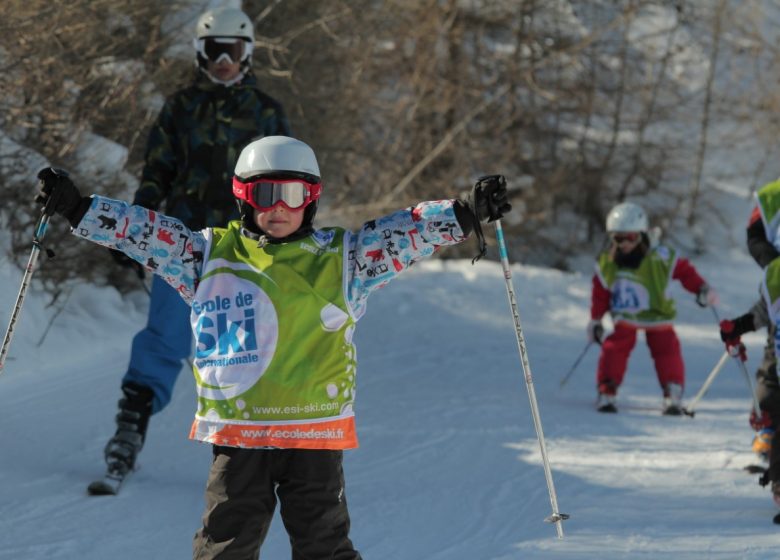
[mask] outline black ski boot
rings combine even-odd
[[[123,476],[134,469],[138,454],[142,448],[152,409],[153,392],[149,388],[131,382],[122,386],[123,397],[118,401],[119,411],[116,417],[117,429],[115,434],[108,442],[104,450],[108,471]]]

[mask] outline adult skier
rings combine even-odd
[[[196,230],[209,226],[223,226],[239,216],[229,189],[231,175],[240,151],[250,140],[266,135],[290,134],[287,120],[280,104],[260,90],[251,72],[251,57],[254,40],[253,23],[245,13],[235,8],[206,11],[197,21],[194,44],[197,69],[195,81],[167,99],[148,137],[142,178],[133,203],[152,210],[164,209],[166,214],[179,220],[188,228]],[[147,326],[133,338],[129,364],[121,383],[122,395],[116,420],[116,430],[105,447],[105,458],[110,479],[119,481],[133,469],[147,433],[150,416],[165,409],[185,359],[191,355],[192,345],[189,323],[189,307],[169,285],[155,275],[152,284]],[[121,265],[136,268],[141,266],[118,250],[111,253]],[[92,493],[102,493],[102,485],[91,486]]]
[[[83,198],[67,175],[47,167],[38,174],[43,188],[38,200],[68,219],[75,235],[121,251],[163,278],[192,309],[191,325],[196,341],[194,368],[199,402],[190,438],[213,444],[214,457],[207,485],[203,526],[195,536],[193,558],[256,558],[279,499],[283,521],[290,538],[293,558],[359,560],[348,534],[350,525],[342,469],[342,450],[357,447],[355,424],[356,351],[353,342],[355,325],[365,312],[368,297],[419,260],[432,255],[441,247],[460,243],[474,230],[481,232],[480,222],[497,220],[510,210],[504,177],[492,176],[479,180],[466,200],[442,200],[422,203],[366,223],[354,233],[337,227],[317,229],[312,225],[323,188],[316,156],[308,145],[289,137],[273,136],[254,141],[242,151],[236,166],[232,189],[241,209],[241,218],[224,228],[190,229],[179,220],[137,206],[97,196]],[[115,222],[116,229],[108,232],[100,225]]]
[[[668,415],[680,415],[682,411],[681,399],[685,382],[684,364],[679,341],[673,326],[673,321],[676,315],[675,302],[667,293],[670,280],[678,280],[687,291],[696,294],[696,302],[703,307],[717,304],[717,293],[704,280],[688,260],[677,256],[673,249],[652,242],[648,232],[648,218],[643,208],[635,203],[624,202],[611,209],[606,220],[606,230],[610,239],[610,247],[599,255],[595,273],[592,279],[591,318],[586,330],[589,340],[602,343],[596,378],[598,395],[597,410],[601,412],[617,412],[616,396],[624,377],[630,354],[636,343],[637,331],[643,330],[653,359],[658,380],[663,392],[662,413]],[[602,341],[604,330],[602,319],[607,312],[611,314],[615,330]]]

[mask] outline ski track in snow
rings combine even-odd
[[[554,526],[543,522],[551,509],[500,267],[496,262],[426,261],[374,297],[356,335],[359,363],[357,418],[361,449],[344,453],[353,540],[365,558],[377,560],[476,560],[628,558],[763,559],[777,557],[778,528],[771,523],[776,510],[769,496],[742,467],[757,462],[749,450],[752,434],[747,422],[750,400],[744,378],[733,363],[726,366],[698,405],[696,418],[660,416],[661,396],[644,339],[640,335],[619,399],[617,416],[595,413],[594,367],[599,353],[593,347],[563,390],[558,383],[585,345],[590,276],[514,265],[514,282],[560,508],[572,518],[564,523],[565,539],[558,540]],[[189,558],[191,538],[199,525],[211,449],[186,439],[194,407],[193,380],[186,370],[180,377],[170,406],[154,417],[139,467],[117,497],[86,497],[86,484],[102,474],[102,448],[112,431],[120,378],[128,359],[130,338],[145,321],[145,293],[132,294],[124,301],[112,290],[79,285],[40,349],[36,344],[51,315],[40,292],[30,291],[6,367],[0,378],[0,410],[4,411],[0,436],[0,560]],[[688,372],[687,396],[695,395],[722,350],[711,313],[695,306],[690,295],[678,290],[678,328]],[[744,256],[742,276],[720,285],[723,317],[745,312],[755,298],[759,270]],[[289,558],[289,546],[278,513],[263,549],[262,558]],[[751,374],[757,365],[763,341],[760,333],[747,337]],[[0,293],[0,321],[5,325],[16,294],[16,288]],[[716,278],[723,265],[715,258],[695,263],[707,278]],[[5,265],[0,270],[3,286],[18,286],[20,272]]]

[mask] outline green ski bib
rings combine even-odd
[[[671,322],[676,314],[674,300],[668,296],[667,292],[676,261],[675,251],[664,246],[659,246],[650,250],[636,269],[618,267],[606,251],[599,256],[597,273],[603,285],[611,292],[610,303],[610,312],[615,321],[624,321],[637,326],[655,326]]]
[[[769,318],[771,322],[775,327],[774,351],[776,356],[780,356],[780,330],[777,328],[780,321],[780,258],[776,258],[766,267],[762,289],[762,293],[766,302]]]
[[[241,236],[239,222],[232,222],[227,229],[212,229],[213,238],[192,308],[191,321],[196,341],[194,367],[198,396],[198,409],[191,437],[225,445],[252,447],[275,446],[292,447],[343,448],[353,446],[356,357],[352,339],[355,323],[344,298],[344,229],[329,229],[295,242],[258,246],[257,241]]]
[[[780,180],[769,183],[762,187],[756,194],[757,203],[760,210],[768,241],[774,245],[778,240],[780,232]]]

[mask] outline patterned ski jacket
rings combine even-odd
[[[288,122],[279,103],[259,90],[253,75],[246,76],[240,83],[227,87],[213,83],[201,74],[192,85],[175,93],[167,99],[148,137],[142,178],[133,203],[155,210],[163,208],[167,215],[178,218],[190,229],[227,225],[228,221],[239,216],[230,183],[239,152],[251,141],[269,135],[290,135]]]
[[[369,222],[354,233],[337,227],[315,230],[311,235],[294,241],[269,244],[242,228],[238,220],[226,227],[193,231],[176,219],[116,200],[94,196],[89,210],[73,232],[78,236],[124,252],[169,282],[192,307],[191,322],[196,343],[194,366],[198,395],[198,407],[190,438],[227,446],[326,449],[357,448],[354,415],[356,379],[356,354],[352,342],[355,325],[365,312],[368,297],[420,259],[432,255],[439,246],[456,244],[466,238],[454,212],[454,200],[426,202]]]

